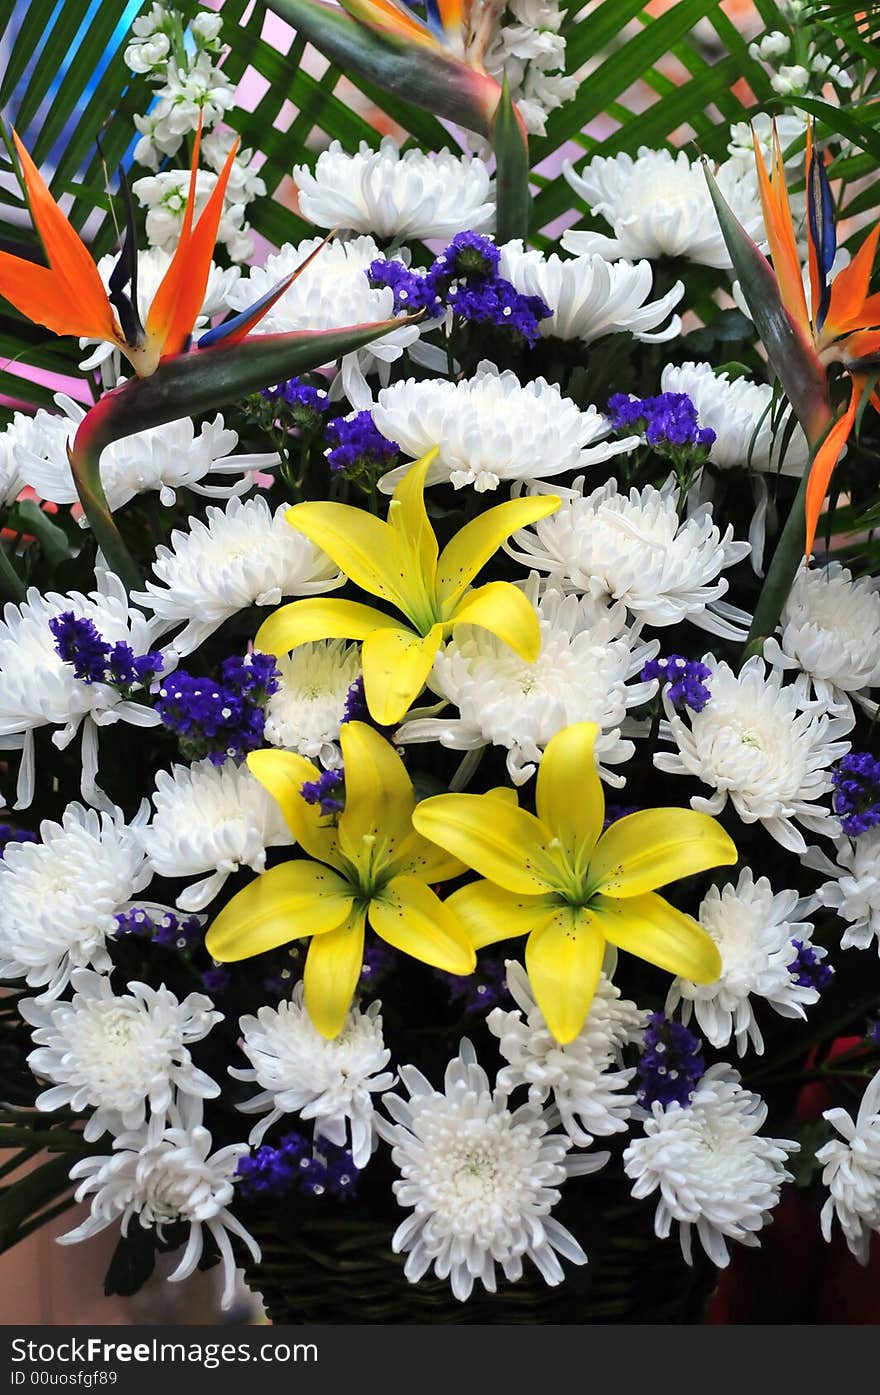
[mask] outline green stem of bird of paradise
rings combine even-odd
[[[518,113],[511,99],[506,75],[492,127],[492,141],[496,162],[496,236],[499,244],[518,238],[525,240],[528,234],[531,198],[529,183],[529,158],[527,138]]]
[[[755,609],[753,620],[741,659],[741,663],[756,654],[762,654],[764,642],[774,631],[803,557],[805,541],[805,509],[809,471],[805,470],[769,566]]]

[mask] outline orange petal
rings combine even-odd
[[[851,329],[866,327],[877,322],[880,309],[880,296],[868,297],[869,286],[880,233],[880,221],[861,245],[852,261],[838,272],[832,284],[829,309],[824,328],[823,338],[830,338]]]
[[[852,428],[860,396],[866,380],[858,375],[853,375],[851,400],[844,414],[835,421],[817,452],[810,469],[806,497],[806,530],[805,555],[809,557],[812,551],[816,530],[830,479]]]
[[[151,304],[146,323],[147,337],[157,343],[160,358],[183,352],[204,299],[227,184],[238,145],[238,139],[234,142],[213,190],[193,230],[193,222],[196,193],[201,122],[195,139],[188,197],[179,240],[171,262]]]
[[[344,0],[344,8],[355,18],[371,28],[436,49],[441,47],[424,25],[389,0]]]
[[[810,324],[803,287],[802,274],[788,197],[784,179],[784,168],[777,134],[774,125],[773,138],[773,183],[769,178],[760,145],[753,130],[753,138],[757,173],[766,233],[783,303],[795,320],[809,332]]]
[[[53,198],[39,171],[14,130],[13,137],[18,154],[36,228],[44,247],[59,295],[65,295],[68,301],[67,329],[55,331],[119,342],[122,337],[106,291],[91,255]],[[40,277],[32,283],[39,302],[46,309],[47,284]],[[23,313],[44,323],[45,319],[30,315],[25,304],[7,296]],[[74,310],[78,312],[73,326]],[[39,280],[40,292],[35,290]]]
[[[115,337],[108,333],[104,318],[91,320],[86,309],[73,298],[65,283],[52,270],[7,253],[0,252],[0,295],[11,303],[21,314],[34,323],[41,324],[57,334],[106,339]]]

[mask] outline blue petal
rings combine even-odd
[[[830,298],[828,278],[837,249],[833,198],[822,158],[815,153],[811,156],[807,186],[807,205],[811,238],[815,249],[821,283],[817,327],[821,328],[827,314]]]

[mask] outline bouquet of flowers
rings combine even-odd
[[[0,251],[4,352],[31,365],[3,372],[0,723],[4,778],[0,871],[3,1247],[78,1204],[66,1245],[110,1229],[119,1237],[105,1287],[130,1294],[174,1251],[172,1281],[219,1263],[227,1306],[240,1269],[274,1318],[381,1321],[699,1321],[706,1298],[742,1246],[759,1246],[783,1195],[865,1264],[880,1221],[880,807],[877,427],[880,297],[870,290],[877,248],[872,11],[786,0],[743,35],[710,4],[682,4],[649,21],[637,5],[434,0],[282,0],[204,10],[152,2],[111,45],[90,101],[110,110],[93,159],[93,106],[54,155],[55,107],[35,134],[41,97],[26,26],[7,69],[7,250]],[[266,89],[256,102],[244,69],[253,61]]]

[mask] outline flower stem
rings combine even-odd
[[[16,601],[23,601],[26,596],[26,588],[15,570],[4,546],[0,543],[0,587],[11,594]]]
[[[774,631],[803,557],[805,540],[805,507],[809,473],[805,470],[778,542],[755,608],[754,617],[741,658],[741,663],[756,654],[762,654],[764,642]]]

